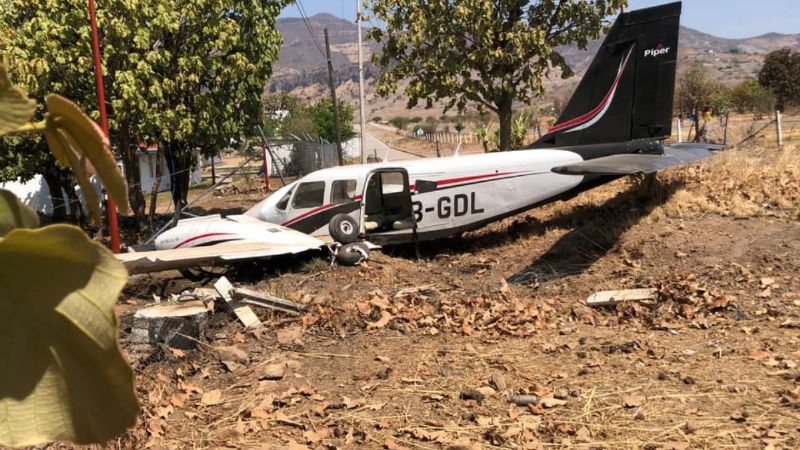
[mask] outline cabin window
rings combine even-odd
[[[289,190],[275,205],[276,209],[283,211],[285,210],[287,206],[293,192],[293,189],[289,189]]]
[[[356,193],[356,187],[357,183],[356,180],[336,180],[332,182],[331,199],[331,203],[335,205],[354,201]]]
[[[404,177],[402,172],[382,172],[381,174],[382,192],[384,195],[394,193],[403,192],[405,188],[405,182]]]
[[[293,208],[297,209],[317,207],[322,205],[324,201],[325,181],[316,181],[303,183],[298,186],[292,204]]]

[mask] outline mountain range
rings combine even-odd
[[[270,91],[289,91],[306,98],[315,98],[326,93],[327,77],[323,29],[328,29],[332,59],[339,93],[348,99],[356,95],[358,78],[357,65],[357,31],[355,23],[329,14],[321,13],[308,18],[308,26],[301,18],[284,18],[278,20],[277,26],[284,39],[279,59],[274,66],[274,73],[266,88]],[[718,37],[686,27],[681,27],[679,38],[679,70],[699,64],[707,68],[714,78],[731,85],[756,76],[767,53],[784,47],[788,47],[800,50],[800,34],[786,34],[770,33],[746,39],[731,39]],[[576,47],[566,47],[559,49],[578,76],[565,80],[552,80],[549,87],[552,95],[562,95],[566,91],[570,91],[590,62],[601,43],[600,38],[590,43],[587,48],[582,50]],[[380,71],[370,62],[370,57],[378,48],[376,43],[365,39],[363,48],[365,59],[365,73],[369,97],[374,99],[372,82]],[[395,98],[381,99],[382,109],[394,103],[405,103],[400,92]]]

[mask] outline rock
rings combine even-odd
[[[539,397],[535,395],[513,395],[509,400],[517,405],[522,406],[531,405],[535,405],[539,403]]]
[[[283,378],[285,374],[284,364],[269,364],[259,367],[258,372],[258,380],[279,380]]]
[[[485,399],[485,395],[477,389],[471,388],[466,388],[461,391],[460,396],[461,400],[474,400],[479,402]]]
[[[579,444],[585,444],[593,442],[590,430],[584,426],[577,430],[575,434],[575,442]]]
[[[476,390],[481,393],[484,397],[490,397],[495,395],[496,393],[495,389],[491,387],[487,386],[484,386],[477,389]]]
[[[507,384],[505,378],[503,374],[499,372],[493,372],[491,376],[491,385],[498,391],[502,391],[507,388]]]
[[[554,392],[553,397],[556,399],[562,400],[566,400],[569,396],[568,390],[564,389],[559,389]]]
[[[219,346],[214,348],[214,350],[221,361],[233,361],[244,364],[249,364],[249,358],[247,352],[236,346]]]
[[[635,408],[641,406],[645,402],[645,398],[640,395],[627,395],[623,397],[623,406],[626,408]]]
[[[548,409],[566,405],[567,401],[554,398],[544,398],[541,400],[541,404],[543,407]]]

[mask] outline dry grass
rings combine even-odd
[[[711,213],[738,218],[743,218],[772,215],[795,219],[800,217],[800,155],[796,146],[792,145],[782,149],[763,147],[737,148],[721,152],[711,160],[702,164],[671,171],[660,175],[664,181],[679,180],[685,184],[669,201],[654,211],[653,218],[670,217],[683,217],[695,213]]]

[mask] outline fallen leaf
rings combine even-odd
[[[303,332],[303,328],[299,325],[288,327],[276,331],[276,336],[279,343],[283,345],[294,344],[300,342],[300,338]]]
[[[220,389],[216,389],[206,393],[202,395],[200,403],[207,406],[218,403],[221,399],[222,395]]]
[[[327,428],[321,428],[316,431],[309,430],[304,433],[303,432],[303,436],[309,444],[316,444],[329,435],[329,432]]]
[[[377,329],[381,329],[385,327],[389,323],[393,317],[392,314],[385,310],[381,311],[381,317],[378,321],[374,322],[367,322],[367,330]]]
[[[179,408],[183,407],[186,402],[188,398],[188,394],[181,392],[177,392],[172,395],[170,399],[170,403],[175,407]]]

